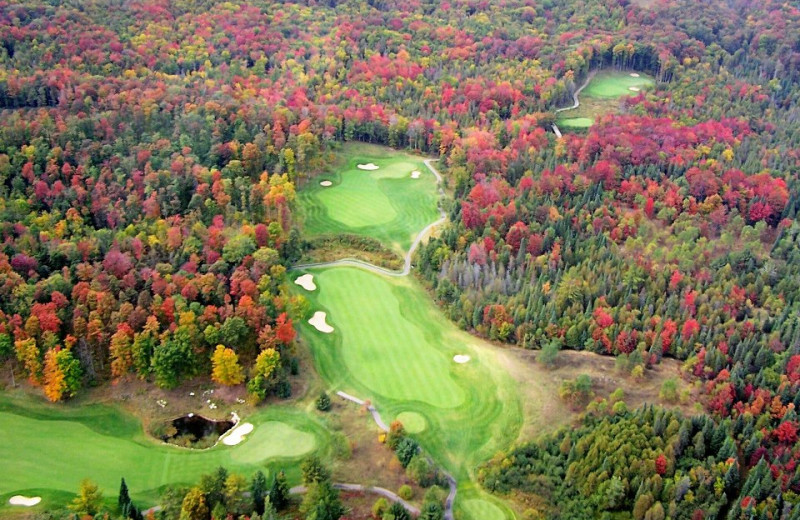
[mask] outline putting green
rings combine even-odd
[[[335,173],[319,178],[334,182],[332,187],[321,187],[318,182],[310,183],[299,192],[299,199],[303,217],[305,235],[312,236],[345,233],[373,237],[398,252],[406,252],[417,233],[439,216],[436,207],[436,180],[421,158],[374,146],[359,144],[349,144],[343,148],[344,165]],[[357,165],[371,162],[378,166],[379,170],[369,171],[358,169]],[[410,178],[413,171],[422,172],[418,179]]]
[[[570,118],[562,119],[558,121],[558,125],[563,127],[570,128],[588,128],[594,123],[593,119],[585,117],[578,117],[576,118]]]
[[[461,505],[463,510],[473,519],[488,520],[504,520],[506,517],[502,510],[490,502],[480,499],[467,499]]]
[[[637,91],[631,91],[630,88],[636,88],[642,90],[651,87],[655,84],[653,79],[645,74],[633,73],[640,75],[637,77],[631,76],[631,72],[613,71],[607,70],[605,71],[599,71],[581,93],[580,97],[611,98],[617,98],[630,95],[636,95]]]
[[[499,358],[501,353],[457,328],[440,313],[422,287],[410,277],[386,277],[364,270],[346,267],[313,269],[319,291],[305,295],[311,302],[311,308],[326,310],[336,331],[329,335],[321,335],[303,321],[300,326],[302,335],[310,344],[318,372],[330,386],[374,402],[386,421],[409,411],[419,415],[427,427],[416,435],[426,449],[460,481],[468,482],[475,467],[515,440],[522,425],[522,409],[516,383],[503,368]],[[468,364],[455,364],[452,359],[455,354],[468,354],[472,359]],[[407,426],[415,427],[413,418]]]
[[[426,422],[423,416],[415,412],[401,412],[395,419],[401,422],[408,433],[415,434],[424,431],[426,427]]]
[[[0,394],[0,460],[9,461],[0,480],[0,496],[25,495],[34,490],[52,505],[52,500],[74,495],[82,479],[88,477],[97,483],[106,496],[114,496],[118,490],[120,478],[125,477],[133,497],[144,505],[153,505],[162,487],[171,484],[196,482],[199,475],[221,466],[248,475],[259,469],[267,471],[285,467],[293,479],[297,479],[299,459],[316,448],[323,456],[330,443],[324,427],[303,412],[281,407],[272,407],[247,418],[256,428],[240,445],[230,447],[220,444],[208,450],[191,450],[165,445],[147,436],[136,419],[113,407],[103,405],[53,406]],[[7,504],[0,504],[0,518],[5,510],[11,510]]]
[[[316,445],[316,438],[312,434],[301,431],[283,422],[269,421],[257,427],[239,446],[239,449],[232,451],[232,459],[247,463],[262,461],[273,458],[296,458],[310,453]]]

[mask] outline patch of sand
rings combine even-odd
[[[630,76],[633,77],[637,78],[640,77],[640,74],[636,73],[630,73]]]
[[[308,291],[313,291],[317,288],[313,280],[313,274],[306,274],[297,278],[294,283],[302,287]]]
[[[27,497],[20,495],[14,495],[9,500],[10,505],[18,506],[31,507],[36,505],[41,502],[41,497]]]
[[[469,362],[472,358],[468,355],[459,354],[454,356],[453,359],[456,363],[463,364]]]
[[[357,167],[358,169],[370,171],[375,170],[377,170],[379,167],[373,163],[369,162],[371,163],[363,164],[358,164]]]
[[[315,327],[320,332],[328,334],[334,331],[333,327],[326,323],[326,313],[322,311],[318,311],[314,313],[312,318],[308,320],[308,323]]]
[[[414,170],[416,171],[411,172],[411,178],[413,179],[417,179],[420,177],[421,173],[422,172],[418,171]]]
[[[251,423],[242,423],[229,432],[229,434],[222,439],[223,444],[231,446],[236,445],[243,441],[245,436],[253,431],[254,427]]]
[[[328,187],[332,186],[332,182],[327,180],[325,180],[320,182],[320,185],[324,187]]]
[[[635,92],[639,92],[640,90],[640,88],[636,87],[629,87],[629,90]]]

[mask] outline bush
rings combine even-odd
[[[332,405],[330,398],[327,393],[323,391],[320,395],[316,401],[316,408],[321,411],[326,412],[330,410]]]
[[[676,378],[669,378],[663,382],[659,393],[659,397],[663,400],[669,403],[676,403],[679,399],[678,386]]]
[[[350,442],[344,434],[340,432],[337,432],[332,435],[333,443],[332,442],[334,456],[341,460],[349,460],[352,455],[352,447]]]
[[[410,500],[413,496],[414,495],[413,490],[410,486],[406,484],[401,486],[398,491],[398,495],[405,500]]]
[[[381,497],[373,504],[372,509],[372,516],[377,519],[381,518],[388,509],[389,507],[389,503],[385,498]]]
[[[399,442],[395,451],[398,459],[403,467],[403,468],[407,468],[412,459],[419,451],[419,444],[413,439],[406,437]]]

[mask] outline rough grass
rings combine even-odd
[[[65,496],[74,496],[82,479],[87,477],[97,482],[106,496],[116,495],[121,477],[125,477],[134,499],[144,506],[154,504],[162,487],[171,484],[194,483],[200,474],[210,471],[221,465],[249,476],[258,468],[267,471],[286,468],[291,479],[297,480],[299,459],[316,448],[324,456],[328,455],[329,439],[325,428],[304,413],[286,408],[272,407],[244,419],[254,424],[255,430],[240,445],[229,447],[221,444],[208,450],[191,450],[165,445],[147,436],[138,420],[114,407],[105,405],[53,406],[25,398],[16,398],[0,394],[0,460],[14,462],[6,464],[0,488],[0,516],[17,509],[7,505],[8,498],[14,494],[37,495],[44,497],[42,508],[63,502]]]
[[[396,252],[405,252],[418,232],[438,217],[436,206],[437,195],[435,178],[424,164],[422,158],[384,148],[356,143],[350,143],[342,148],[340,164],[330,173],[319,176],[300,191],[299,198],[303,219],[305,236],[311,237],[344,233],[375,237]],[[381,167],[374,171],[359,170],[356,165],[371,162]],[[330,187],[321,187],[318,182],[328,179],[334,184]],[[421,172],[420,178],[414,180],[409,176],[414,169]]]
[[[303,335],[311,346],[319,373],[333,390],[341,389],[374,402],[385,419],[390,420],[402,412],[415,412],[424,418],[427,428],[416,436],[439,462],[449,469],[460,480],[469,480],[475,466],[515,440],[523,424],[522,409],[515,382],[502,368],[497,350],[459,330],[442,316],[419,285],[411,278],[388,278],[359,269],[339,267],[313,270],[320,291],[308,296],[313,311],[325,310],[336,331],[331,335],[321,334],[305,323],[301,326]],[[467,353],[473,360],[462,365],[452,362],[453,354]]]

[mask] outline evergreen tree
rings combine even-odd
[[[265,500],[267,493],[267,483],[266,478],[262,471],[258,470],[254,475],[251,484],[251,494],[255,510],[259,515],[263,515],[265,508]]]
[[[289,489],[284,472],[280,470],[273,478],[269,493],[269,503],[278,511],[282,510],[289,504]]]

